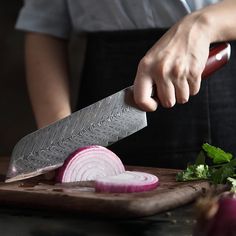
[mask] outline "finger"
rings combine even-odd
[[[189,83],[190,94],[191,96],[195,95],[199,92],[201,83],[201,74],[204,69],[204,66],[205,64],[198,60],[194,57],[193,57],[190,63],[189,70],[187,75],[188,85]]]
[[[183,104],[187,102],[189,99],[189,86],[188,82],[186,78],[186,62],[180,58],[178,58],[177,60],[176,58],[174,65],[172,65],[171,73],[172,78],[171,80],[174,85],[175,89],[175,94],[177,103]]]
[[[162,58],[162,60],[154,65],[151,72],[153,76],[153,80],[155,79],[156,88],[157,94],[157,99],[161,102],[162,106],[168,108],[174,106],[175,102],[175,90],[173,84],[171,80],[171,70],[170,72],[171,64],[172,60],[170,60],[166,58]]]
[[[180,79],[174,84],[175,90],[176,99],[177,103],[183,104],[187,102],[189,99],[189,85],[187,80],[185,79]]]
[[[163,107],[169,108],[174,106],[176,102],[175,95],[175,89],[173,83],[169,80],[165,79],[167,80],[158,80],[157,83],[157,90],[158,98],[160,101]]]
[[[199,92],[201,84],[201,76],[199,76],[199,78],[195,80],[189,79],[187,80],[189,85],[189,92],[190,96],[194,96],[195,95]]]
[[[195,95],[199,92],[201,83],[201,74],[198,72],[202,70],[198,68],[192,66],[188,74],[187,80],[189,85],[189,92],[191,96]]]
[[[155,111],[157,108],[158,104],[156,100],[152,97],[153,91],[153,82],[151,78],[147,76],[140,76],[138,73],[137,75],[134,82],[134,99],[136,104],[142,109],[146,111]]]

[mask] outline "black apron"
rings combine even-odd
[[[234,43],[232,43],[232,59],[228,64],[206,80],[202,81],[200,92],[197,95],[190,98],[189,102],[183,105],[177,104],[173,108],[169,109],[159,106],[157,111],[147,114],[148,122],[148,127],[108,147],[117,154],[125,164],[163,167],[172,168],[185,168],[186,164],[194,161],[203,143],[208,142],[236,154],[236,123],[234,120],[236,116],[236,69],[234,60],[235,56]],[[163,29],[155,29],[151,30],[138,30],[115,32],[88,33],[87,46],[83,71],[78,100],[77,109],[87,106],[128,86],[132,85],[135,77],[138,64],[140,60],[150,48],[163,34],[167,30]]]

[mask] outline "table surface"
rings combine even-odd
[[[95,218],[73,214],[57,213],[34,210],[14,208],[9,208],[0,207],[0,229],[4,236],[13,236],[17,235],[21,236],[40,236],[42,235],[47,236],[51,235],[64,236],[96,236],[100,235],[105,236],[116,236],[120,235],[124,236],[129,235],[142,236],[140,235],[149,236],[159,235],[162,236],[176,236],[180,235],[183,236],[192,235],[192,229],[195,223],[193,211],[193,205],[188,205],[177,209],[159,214],[153,216],[133,219],[117,219],[113,220],[106,218]]]

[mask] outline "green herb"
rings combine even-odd
[[[231,153],[227,153],[221,149],[208,144],[209,143],[206,143],[202,145],[203,150],[207,153],[208,157],[212,158],[214,164],[220,164],[225,162],[229,162],[232,158],[233,157]]]
[[[213,169],[212,171],[211,178],[210,178],[214,184],[218,184],[225,183],[228,177],[233,176],[234,174],[234,167],[231,165],[224,165],[218,169]]]
[[[195,164],[193,165],[189,165],[186,170],[183,171],[178,173],[176,177],[177,181],[188,181],[193,180],[208,179],[209,177],[209,170],[208,165],[200,164],[199,165]]]
[[[190,165],[184,170],[178,173],[176,177],[176,181],[184,181],[201,180],[205,179],[215,184],[223,184],[227,182],[227,180],[233,182],[233,188],[236,193],[236,179],[233,179],[233,177],[236,177],[236,160],[231,153],[228,153],[221,149],[217,147],[211,145],[207,143],[202,144],[202,149],[199,153],[194,164]],[[214,165],[206,165],[206,159],[207,157],[211,159]]]

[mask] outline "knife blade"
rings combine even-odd
[[[22,138],[15,146],[13,150],[9,167],[7,174],[7,178],[6,182],[10,182],[36,176],[57,168],[62,165],[66,157],[78,148],[94,144],[103,146],[107,146],[147,126],[146,112],[139,110],[134,103],[132,87],[128,87],[95,103],[76,112],[67,117],[52,124],[44,128],[38,130]]]
[[[33,177],[47,172],[56,169],[62,165],[67,157],[78,148],[90,145],[95,145],[107,146],[140,130],[147,126],[146,112],[139,109],[135,104],[133,97],[133,86],[130,86],[87,107],[73,113],[69,116],[53,123],[48,126],[27,135],[20,140],[15,146],[12,153],[5,182],[11,182]],[[209,55],[202,77],[205,78],[225,64],[229,60],[230,54],[230,44],[226,43],[219,43],[210,50]]]

